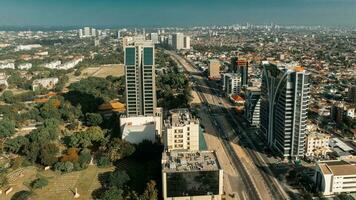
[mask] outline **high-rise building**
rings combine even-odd
[[[166,120],[164,124],[165,128],[165,132],[164,141],[165,150],[169,151],[174,150],[188,150],[199,151],[199,120],[192,116],[188,109],[175,109],[170,111],[170,117]]]
[[[348,92],[349,101],[352,103],[356,103],[356,86],[354,85],[350,87],[349,88],[349,94]]]
[[[173,36],[172,35],[168,35],[168,37],[167,42],[168,46],[173,48]]]
[[[227,96],[234,95],[239,95],[241,91],[241,78],[239,74],[233,73],[226,73],[224,74],[223,75],[223,89],[225,92]]]
[[[182,33],[176,33],[172,35],[172,39],[173,49],[178,50],[180,50],[184,48],[184,34]]]
[[[251,126],[259,127],[260,123],[260,101],[261,91],[259,88],[255,87],[247,87],[245,93],[245,117],[249,122]]]
[[[89,37],[91,35],[91,31],[90,27],[84,27],[83,36],[85,37]]]
[[[79,39],[80,38],[84,37],[83,36],[83,29],[79,29],[78,32]]]
[[[239,72],[241,75],[241,86],[247,86],[248,84],[248,61],[244,60],[238,60],[237,63],[237,67],[239,71]]]
[[[192,48],[190,46],[190,37],[189,36],[185,36],[184,39],[184,49],[190,50],[188,49]]]
[[[238,71],[238,67],[237,63],[238,59],[237,57],[233,57],[232,56],[231,61],[230,67],[228,71],[232,73],[237,73]]]
[[[220,79],[221,75],[220,77],[220,61],[216,59],[213,59],[209,61],[209,77],[212,79]]]
[[[148,116],[153,115],[156,107],[156,97],[155,74],[155,53],[154,44],[150,41],[146,40],[142,37],[133,38],[132,42],[127,44],[124,49],[124,56],[126,83],[126,98],[127,116]]]
[[[263,70],[261,92],[260,130],[265,137],[269,148],[272,148],[285,158],[297,158],[304,156],[304,150],[306,131],[306,126],[307,110],[309,98],[309,76],[303,67],[293,65],[277,65],[266,62],[263,62]]]
[[[91,30],[91,36],[94,37],[96,36],[96,30],[97,29],[93,28]]]
[[[154,44],[158,44],[159,42],[159,38],[158,33],[150,33],[149,37],[150,35],[150,41],[151,39]]]

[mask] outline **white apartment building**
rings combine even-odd
[[[53,89],[58,82],[60,80],[57,78],[45,78],[41,79],[37,79],[33,81],[32,86],[33,91],[34,91],[41,87],[48,89]]]
[[[330,152],[329,142],[330,140],[330,135],[319,133],[311,133],[307,135],[305,145],[305,155],[308,157],[315,157],[324,156],[329,152]]]
[[[16,67],[19,69],[22,70],[27,70],[32,68],[32,64],[30,63],[22,63],[24,64],[20,64]]]
[[[225,92],[227,96],[233,95],[235,94],[239,95],[241,91],[241,77],[239,74],[235,73],[227,73],[223,74],[223,89]]]
[[[315,175],[315,180],[318,190],[324,194],[322,195],[329,196],[345,192],[349,193],[350,192],[356,192],[356,165],[340,160],[336,160],[334,161],[324,161],[318,163]]]
[[[31,50],[35,48],[39,48],[43,47],[39,44],[31,44],[27,45],[18,45],[15,49],[15,51],[27,51]]]
[[[191,40],[189,36],[185,36],[184,39],[184,49],[185,49],[189,50],[191,47],[190,42]]]
[[[175,50],[179,50],[184,49],[184,34],[182,33],[176,33],[172,35],[172,45]]]
[[[45,68],[52,69],[57,69],[58,66],[61,65],[61,61],[57,60],[58,61],[51,61],[53,62],[43,64],[44,69]]]
[[[170,111],[170,117],[166,120],[164,124],[165,130],[164,140],[165,150],[169,151],[183,149],[188,150],[199,151],[199,120],[192,116],[188,109],[175,109]]]
[[[0,69],[15,69],[15,64],[11,62],[12,63],[8,63],[4,61],[5,62],[0,62]]]

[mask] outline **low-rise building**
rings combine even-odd
[[[5,61],[0,61],[0,69],[15,69],[15,65],[13,61],[3,60]]]
[[[220,200],[223,193],[223,171],[220,166],[216,157],[215,152],[211,151],[182,151],[177,150],[169,152],[164,152],[162,155],[162,182],[163,200]]]
[[[315,157],[324,156],[329,152],[330,152],[329,142],[330,140],[330,135],[319,133],[310,133],[306,138],[305,153],[307,157]]]
[[[32,86],[33,91],[34,91],[42,87],[42,88],[49,89],[49,90],[54,88],[57,83],[58,83],[59,79],[57,78],[44,78],[42,79],[37,79],[33,81]]]
[[[326,161],[318,163],[315,175],[315,180],[318,190],[324,194],[322,195],[328,196],[345,192],[356,192],[356,165],[349,163],[345,161],[338,160],[336,161]]]
[[[164,126],[165,126],[164,143],[165,149],[168,151],[180,149],[194,150],[195,151],[199,150],[199,120],[192,116],[188,109],[175,109],[170,111],[170,117],[165,121]]]
[[[153,116],[133,116],[129,117],[125,115],[120,116],[120,120],[121,138],[131,143],[138,144],[145,140],[150,140],[148,141],[156,142],[158,138],[160,138],[162,134],[163,118],[162,119],[163,112],[163,108],[156,108]]]
[[[22,63],[23,64],[19,64],[17,67],[18,69],[23,70],[27,70],[32,68],[32,64],[30,63]]]

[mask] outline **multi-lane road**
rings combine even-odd
[[[197,94],[200,100],[203,104],[201,111],[201,115],[206,115],[209,121],[213,126],[216,132],[219,133],[218,137],[229,160],[236,170],[245,187],[238,188],[237,190],[247,195],[238,195],[237,199],[250,199],[254,200],[263,199],[289,199],[281,186],[276,179],[271,175],[272,173],[268,167],[265,155],[258,152],[256,147],[246,132],[237,119],[237,115],[231,110],[231,105],[222,97],[221,92],[218,87],[206,80],[198,69],[188,61],[172,51],[167,51],[172,57],[175,60],[188,72],[190,81],[193,82],[193,89]]]

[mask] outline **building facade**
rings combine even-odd
[[[173,49],[178,50],[184,49],[184,34],[182,33],[176,33],[172,35],[172,45]]]
[[[241,91],[241,77],[239,74],[233,73],[226,73],[224,74],[223,75],[223,89],[225,92],[227,96],[235,95],[239,95]]]
[[[151,41],[147,41],[142,38],[135,38],[125,46],[124,51],[125,74],[126,78],[126,96],[127,116],[150,116],[154,115],[154,111],[156,107],[156,97],[155,74],[155,50],[154,45]]]
[[[209,61],[209,77],[212,79],[216,79],[216,78],[220,79],[221,78],[220,73],[220,61],[216,59],[213,59]]]
[[[315,175],[315,180],[318,190],[326,196],[330,196],[335,194],[339,194],[343,192],[349,193],[352,192],[356,192],[356,165],[340,160],[332,161],[320,162],[318,163]]]
[[[330,135],[319,133],[311,133],[306,137],[305,154],[308,157],[315,157],[326,156],[327,153],[330,152],[329,142],[330,140]]]
[[[309,98],[309,84],[308,75],[303,67],[291,65],[277,65],[264,62],[263,65],[263,70],[261,92],[260,130],[260,132],[265,136],[269,148],[275,149],[279,154],[285,158],[296,158],[304,156],[304,150],[306,131],[306,126],[307,110]]]
[[[164,142],[165,150],[169,151],[174,150],[184,150],[182,149],[197,151],[199,150],[199,120],[192,116],[188,109],[175,109],[170,111],[170,117],[166,120],[164,124],[165,130]]]
[[[260,101],[261,91],[259,88],[255,87],[247,87],[245,93],[245,117],[249,122],[251,127],[252,126],[259,127],[260,123]]]
[[[172,151],[162,153],[162,182],[163,200],[220,200],[223,193],[223,171],[220,166],[216,157],[215,152],[209,151],[201,151],[197,152],[191,151]]]

